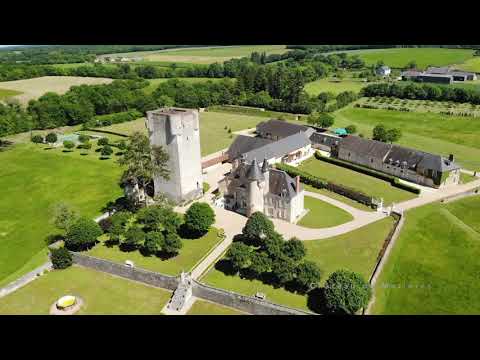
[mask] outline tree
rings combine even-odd
[[[63,142],[63,146],[67,149],[71,151],[75,146],[74,142],[72,141],[66,140]]]
[[[125,232],[125,237],[121,243],[121,244],[124,249],[124,250],[131,251],[136,249],[140,247],[144,243],[145,239],[145,234],[141,228],[137,226],[133,226]]]
[[[65,246],[70,250],[76,251],[88,249],[96,243],[98,237],[102,235],[102,231],[100,227],[96,222],[91,219],[84,217],[80,217],[73,223],[69,227],[65,239]]]
[[[250,259],[251,263],[249,268],[258,278],[261,274],[265,273],[270,272],[272,267],[272,263],[273,263],[271,259],[266,252],[253,252],[255,253],[251,254]]]
[[[254,212],[248,219],[245,225],[242,230],[242,234],[248,239],[253,242],[257,244],[263,242],[268,236],[274,232],[274,224],[266,215],[261,212]]]
[[[49,133],[48,135],[47,133],[46,139],[45,137],[46,142],[50,144],[51,146],[55,143],[57,142],[58,138],[56,134],[54,133]]]
[[[362,308],[367,306],[372,294],[370,285],[365,281],[361,275],[347,270],[338,270],[330,275],[325,284],[325,300],[327,308],[333,313],[354,314]]]
[[[153,254],[157,253],[162,250],[163,246],[164,248],[165,239],[164,235],[160,232],[156,231],[152,231],[152,232],[147,233],[144,243],[144,248],[149,254]]]
[[[307,292],[312,289],[317,287],[321,277],[321,272],[316,263],[309,261],[305,261],[297,266],[296,271],[296,282],[299,287],[302,291]]]
[[[269,256],[271,258],[274,260],[282,257],[286,255],[283,254],[283,247],[285,243],[283,236],[275,231],[272,231],[272,232],[268,234],[264,241],[263,247],[266,252]]]
[[[61,202],[56,204],[53,209],[53,223],[55,227],[61,230],[68,230],[71,224],[72,224],[78,219],[78,215],[76,211],[69,205],[65,203]]]
[[[417,64],[415,60],[410,61],[406,66],[406,69],[415,69],[417,68]]]
[[[131,137],[126,149],[118,160],[119,165],[126,167],[121,179],[122,184],[131,183],[138,184],[143,190],[149,182],[150,182],[155,174],[167,180],[170,178],[170,171],[168,167],[168,161],[169,157],[162,147],[151,147],[147,136],[139,132],[135,132]]]
[[[102,157],[109,157],[111,154],[112,156],[113,150],[109,145],[105,145],[101,150],[101,153]]]
[[[209,231],[210,227],[215,221],[215,214],[212,208],[206,203],[195,202],[197,203],[192,204],[185,214],[185,225],[187,230],[193,234],[198,235],[202,235]]]
[[[384,125],[378,124],[380,125],[376,125],[373,130],[373,140],[375,140],[385,142],[386,140],[386,133],[387,133],[386,129]]]
[[[97,141],[98,146],[105,146],[109,144],[109,139],[105,137],[101,138]]]
[[[402,134],[401,130],[396,128],[392,128],[392,129],[387,130],[386,135],[386,141],[391,143],[396,142],[401,138]]]
[[[289,240],[283,243],[282,250],[283,254],[289,258],[296,262],[300,261],[306,254],[306,250],[304,244],[299,240],[294,237]]]
[[[36,134],[38,135],[34,135],[31,139],[32,142],[36,144],[43,143],[44,141],[44,140],[43,136]]]
[[[287,257],[279,257],[281,258],[274,259],[272,265],[272,271],[276,278],[279,284],[284,285],[294,280],[296,274],[295,273],[296,270],[294,261]]]
[[[167,231],[165,235],[164,244],[163,242],[162,251],[165,253],[169,255],[176,255],[180,252],[179,251],[183,246],[183,244],[180,238],[177,233],[171,231]]]
[[[357,131],[357,129],[355,125],[350,125],[345,128],[345,129],[348,133],[349,134],[355,134]]]
[[[231,262],[233,269],[237,271],[237,272],[250,266],[252,262],[251,255],[251,247],[241,242],[234,242],[230,247],[226,254],[226,258]]]
[[[122,237],[125,233],[126,229],[125,227],[132,215],[130,212],[123,211],[119,211],[114,214],[110,217],[111,221],[111,225],[108,230],[109,237],[109,241],[113,243],[118,243],[122,241]]]
[[[51,249],[50,252],[50,258],[54,269],[65,269],[71,266],[73,263],[72,255],[70,253],[66,248],[62,247],[61,247],[57,249]]]
[[[125,140],[120,140],[122,141],[119,141],[117,145],[118,149],[123,150],[125,150],[127,148],[127,144]]]
[[[180,216],[168,205],[154,205],[139,210],[136,217],[138,223],[143,224],[145,231],[162,231],[166,229],[176,232],[183,222]]]
[[[83,144],[85,144],[89,142],[90,141],[90,137],[89,136],[84,134],[80,134],[78,138],[79,142]]]
[[[319,113],[315,112],[308,116],[307,121],[308,123],[318,127],[325,128],[331,127],[334,123],[334,117],[326,113]]]
[[[85,142],[87,143],[82,144],[82,148],[86,150],[90,150],[92,148],[92,144],[89,142]]]

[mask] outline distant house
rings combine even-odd
[[[423,82],[442,83],[446,84],[450,84],[455,81],[470,81],[478,79],[475,73],[467,72],[459,70],[455,70],[448,67],[429,67],[425,72],[421,72],[414,70],[410,70],[402,72],[402,80],[413,80]]]
[[[376,74],[379,76],[385,77],[390,75],[391,73],[391,68],[387,66],[383,65],[385,66],[381,66],[376,69]]]
[[[413,80],[418,76],[422,74],[422,72],[415,69],[412,69],[401,72],[401,76],[402,80]]]
[[[445,74],[431,74],[423,73],[419,75],[418,75],[415,80],[421,82],[439,83],[444,84],[452,84],[454,80],[453,76],[451,75]]]
[[[460,176],[460,168],[454,161],[453,154],[447,159],[439,155],[432,154],[413,149],[400,146],[362,138],[350,135],[342,139],[338,146],[338,158],[350,162],[392,175],[421,185],[438,188],[451,184],[458,184]]]

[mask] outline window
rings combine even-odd
[[[348,157],[352,156],[351,155],[350,151],[348,154]]]
[[[372,158],[371,157],[370,162],[373,163],[374,159]]]

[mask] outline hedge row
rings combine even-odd
[[[302,171],[297,168],[284,164],[275,164],[276,168],[280,170],[284,171],[292,177],[300,176],[302,182],[306,184],[314,187],[320,189],[326,189],[366,205],[368,206],[372,206],[372,197],[369,196],[359,191],[340,185],[331,182],[320,178],[306,172]]]
[[[420,189],[416,188],[400,182],[398,178],[394,176],[390,175],[371,169],[358,165],[354,164],[338,159],[330,157],[326,157],[322,156],[319,152],[315,152],[315,158],[319,160],[353,170],[361,173],[367,175],[389,182],[393,186],[416,194],[420,194]]]
[[[104,115],[99,115],[94,117],[92,121],[89,125],[95,127],[109,126],[115,124],[121,123],[134,120],[143,117],[142,113],[136,110],[130,110],[128,111],[122,112]]]

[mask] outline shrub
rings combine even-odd
[[[92,148],[92,144],[89,142],[85,142],[87,143],[82,144],[82,148],[86,150],[90,150]]]
[[[70,150],[74,148],[75,146],[74,142],[67,140],[66,139],[63,143],[63,145],[66,149]]]
[[[350,125],[345,128],[345,129],[348,133],[349,134],[353,134],[357,132],[357,129],[355,125]]]
[[[50,252],[50,256],[52,264],[54,269],[65,269],[71,266],[73,262],[72,256],[70,252],[65,248],[61,247],[57,249],[51,249]]]
[[[130,110],[123,112],[115,113],[104,115],[98,115],[93,118],[92,125],[96,127],[105,126],[109,126],[109,125],[121,123],[134,120],[140,118],[144,115],[137,110]]]
[[[330,275],[325,284],[324,290],[326,306],[332,313],[354,314],[362,308],[367,306],[372,294],[371,286],[365,281],[361,275],[347,270],[338,270]]]
[[[205,193],[210,189],[210,185],[206,182],[203,182],[203,193]]]
[[[101,155],[104,157],[109,157],[111,154],[112,156],[113,150],[109,145],[105,145],[101,150]]]
[[[98,237],[102,235],[102,231],[100,227],[96,222],[91,219],[84,217],[80,217],[69,227],[65,239],[65,245],[69,250],[78,251],[84,250],[89,248],[93,246],[96,242]]]
[[[112,225],[112,219],[111,217],[107,217],[107,218],[100,220],[98,224],[104,233],[109,232],[110,229]]]
[[[82,134],[80,135],[79,135],[78,139],[80,143],[84,144],[88,142],[89,142],[90,138],[88,135]]]
[[[127,144],[125,140],[120,140],[122,141],[119,141],[117,145],[118,149],[123,150],[125,150],[127,148]]]
[[[193,234],[198,235],[202,235],[209,231],[210,227],[215,221],[215,214],[212,208],[206,203],[195,202],[186,212],[185,215],[185,225],[187,230]]]
[[[47,135],[45,139],[47,143],[52,144],[56,143],[58,139],[57,135],[54,133],[51,133],[47,134]]]
[[[100,138],[97,143],[99,147],[100,146],[104,146],[109,144],[109,139],[104,137],[102,138]]]
[[[53,222],[56,228],[63,230],[67,230],[70,226],[72,224],[78,219],[78,215],[74,209],[69,205],[65,203],[59,203],[54,206],[53,211]]]
[[[44,141],[44,140],[43,136],[36,134],[38,135],[34,135],[31,139],[32,142],[37,144],[45,142]]]

